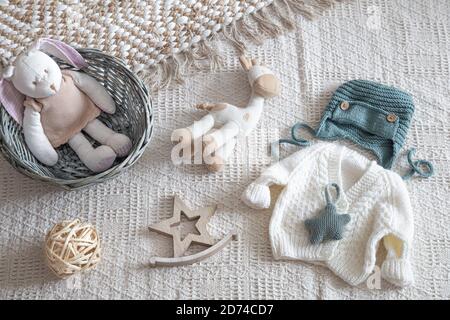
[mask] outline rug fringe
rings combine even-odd
[[[276,37],[295,28],[295,14],[300,15],[309,20],[313,19],[317,14],[337,3],[345,0],[274,0],[273,3],[261,9],[254,13],[233,22],[221,30],[221,35],[233,44],[236,49],[241,53],[246,52],[246,43],[250,42],[260,45],[265,39]],[[193,68],[196,70],[203,70],[208,69],[215,72],[221,66],[222,58],[215,47],[212,40],[217,35],[214,35],[205,40],[199,42],[191,48],[183,52],[170,56],[151,67],[139,70],[138,73],[150,87],[152,91],[169,86],[173,83],[182,83],[187,71]]]
[[[282,28],[277,24],[273,21],[271,19],[267,13],[266,15],[266,10],[275,11],[271,5],[269,8],[264,8],[253,14],[252,17],[255,21],[257,25],[258,30],[267,38],[267,37],[274,38],[282,34],[283,32]]]

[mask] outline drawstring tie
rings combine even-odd
[[[271,154],[275,159],[279,159],[279,150],[278,146],[285,143],[303,147],[311,145],[311,142],[297,135],[297,131],[304,129],[314,136],[316,135],[316,131],[307,124],[305,123],[296,123],[291,129],[291,138],[283,139],[278,140],[273,142],[271,146]],[[410,168],[410,170],[401,178],[404,180],[408,180],[416,174],[423,178],[428,178],[434,175],[434,168],[431,162],[423,159],[413,160],[413,157],[416,151],[415,147],[408,150],[407,158]]]
[[[424,178],[428,178],[432,176],[434,173],[434,168],[431,162],[421,159],[417,160],[413,160],[412,158],[417,150],[414,148],[412,148],[408,150],[407,159],[410,166],[411,167],[408,173],[407,173],[403,176],[402,177],[403,180],[409,180],[413,175],[417,173],[420,177]],[[428,168],[425,171],[424,168]]]
[[[302,147],[309,146],[311,145],[311,142],[305,139],[300,137],[296,134],[300,129],[304,129],[309,132],[313,135],[315,136],[316,133],[315,130],[305,123],[296,123],[291,129],[291,139],[287,138],[278,140],[279,141],[274,141],[271,146],[271,154],[275,159],[279,159],[279,150],[278,146],[282,144],[290,144]]]

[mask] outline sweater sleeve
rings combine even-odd
[[[413,236],[413,214],[409,196],[404,181],[397,175],[393,173],[390,176],[392,190],[389,197],[387,206],[385,208],[385,235],[383,239],[383,243],[387,251],[387,255],[381,267],[381,276],[386,280],[398,286],[406,286],[413,283],[414,278],[410,261],[410,255]]]
[[[271,200],[269,187],[272,185],[280,185],[285,186],[288,182],[290,176],[294,169],[302,163],[306,159],[310,159],[314,152],[318,150],[322,144],[318,143],[310,147],[301,150],[276,163],[265,170],[263,172],[259,178],[258,178],[246,188],[241,198],[244,203],[255,209],[265,209],[270,207]]]

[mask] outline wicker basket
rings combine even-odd
[[[20,172],[32,178],[52,183],[69,190],[75,189],[102,182],[116,176],[121,172],[135,163],[139,158],[148,144],[152,135],[153,121],[151,100],[147,88],[125,65],[121,60],[93,49],[77,49],[90,66],[83,71],[97,79],[107,90],[116,103],[117,109],[114,115],[102,113],[99,119],[114,130],[128,135],[133,142],[133,146],[128,156],[124,158],[119,158],[110,169],[96,174],[89,170],[80,160],[73,150],[66,144],[57,149],[59,157],[58,163],[54,166],[48,167],[40,163],[31,153],[25,143],[22,129],[10,116],[2,106],[0,106],[0,149],[7,161]],[[63,69],[72,67],[55,59]]]

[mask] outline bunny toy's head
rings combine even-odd
[[[271,98],[280,94],[281,85],[280,82],[273,72],[265,66],[260,65],[256,59],[251,60],[242,55],[239,59],[242,66],[244,70],[248,72],[249,81],[254,93],[264,98]]]
[[[45,98],[56,94],[60,89],[62,78],[61,70],[57,63],[46,53],[48,53],[79,69],[87,67],[87,63],[79,53],[72,47],[60,41],[48,38],[43,38],[36,41],[30,49],[19,56],[16,60],[14,66],[7,67],[0,76],[0,101],[12,117],[19,123],[21,123],[24,96],[35,98]]]
[[[55,94],[55,93],[59,91],[62,79],[62,74],[60,69],[56,62],[49,56],[43,52],[36,49],[33,49],[20,55],[16,60],[14,67],[9,67],[4,74],[4,78],[11,81],[16,89],[23,94],[33,98],[45,98]]]

